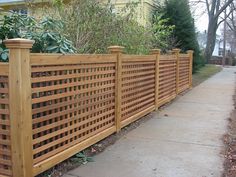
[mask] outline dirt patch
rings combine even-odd
[[[233,98],[234,102],[234,109],[231,113],[231,117],[229,119],[228,130],[228,132],[225,136],[224,134],[225,152],[225,159],[224,168],[225,170],[223,174],[223,177],[236,177],[236,91],[235,94]]]

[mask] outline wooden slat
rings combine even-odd
[[[78,55],[72,54],[74,55],[65,54],[67,55],[59,54],[31,54],[31,61],[30,61],[32,66],[52,65],[58,65],[75,64],[79,64],[84,63],[82,64],[89,63],[107,63],[116,62],[116,57],[113,55],[106,54],[100,55]]]
[[[151,55],[122,55],[122,61],[125,62],[130,61],[134,62],[145,61],[147,65],[148,61],[155,61],[156,59],[156,57]]]
[[[9,64],[7,63],[0,63],[0,76],[8,76],[9,74]]]
[[[77,144],[65,150],[50,157],[39,163],[35,164],[33,169],[34,173],[35,176],[40,173],[48,169],[61,162],[78,152],[84,149],[101,140],[110,135],[116,131],[116,128],[114,127],[110,127],[110,128],[103,131],[87,139],[86,139],[80,143]]]

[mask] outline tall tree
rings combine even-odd
[[[166,0],[163,7],[159,8],[158,11],[162,14],[162,18],[165,19],[169,19],[168,21],[169,25],[173,25],[174,27],[174,32],[173,32],[176,42],[176,46],[184,51],[189,50],[194,50],[194,70],[195,70],[202,64],[200,55],[200,51],[199,46],[197,40],[195,29],[194,21],[191,14],[188,0]]]
[[[208,20],[209,20],[208,24],[207,37],[206,50],[205,48],[204,56],[207,62],[208,62],[211,57],[214,50],[216,39],[216,32],[219,26],[224,20],[218,20],[220,19],[219,17],[234,0],[200,0],[197,2],[201,2],[205,3],[208,15]]]

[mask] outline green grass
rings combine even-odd
[[[197,72],[193,74],[193,87],[197,86],[198,85],[212,76],[217,73],[221,71],[222,70],[221,66],[211,65],[205,65],[204,67],[200,68]]]

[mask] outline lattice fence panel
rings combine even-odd
[[[121,119],[124,120],[154,105],[155,105],[155,61],[130,61],[132,62],[127,61],[122,63],[122,94],[121,115]]]
[[[32,87],[33,119],[33,144],[34,164],[44,160],[97,134],[115,125],[115,63],[91,63],[87,64],[60,65],[38,66],[32,66]]]
[[[10,134],[10,127],[9,108],[9,97],[8,92],[9,94],[8,83],[8,76],[4,76],[0,74],[0,177],[1,175],[8,176],[12,176],[12,169],[11,152],[10,139],[11,141]]]
[[[176,96],[176,60],[174,56],[170,55],[171,56],[165,55],[167,56],[162,56],[164,57],[159,61],[159,87],[158,94],[159,92],[158,100],[160,106],[168,102],[173,98]],[[166,59],[164,58],[166,57]]]
[[[187,56],[183,55],[181,57],[180,55],[179,62],[179,90],[182,91],[188,88],[189,86],[190,81],[189,80],[189,75],[190,63],[190,59],[188,55]]]

